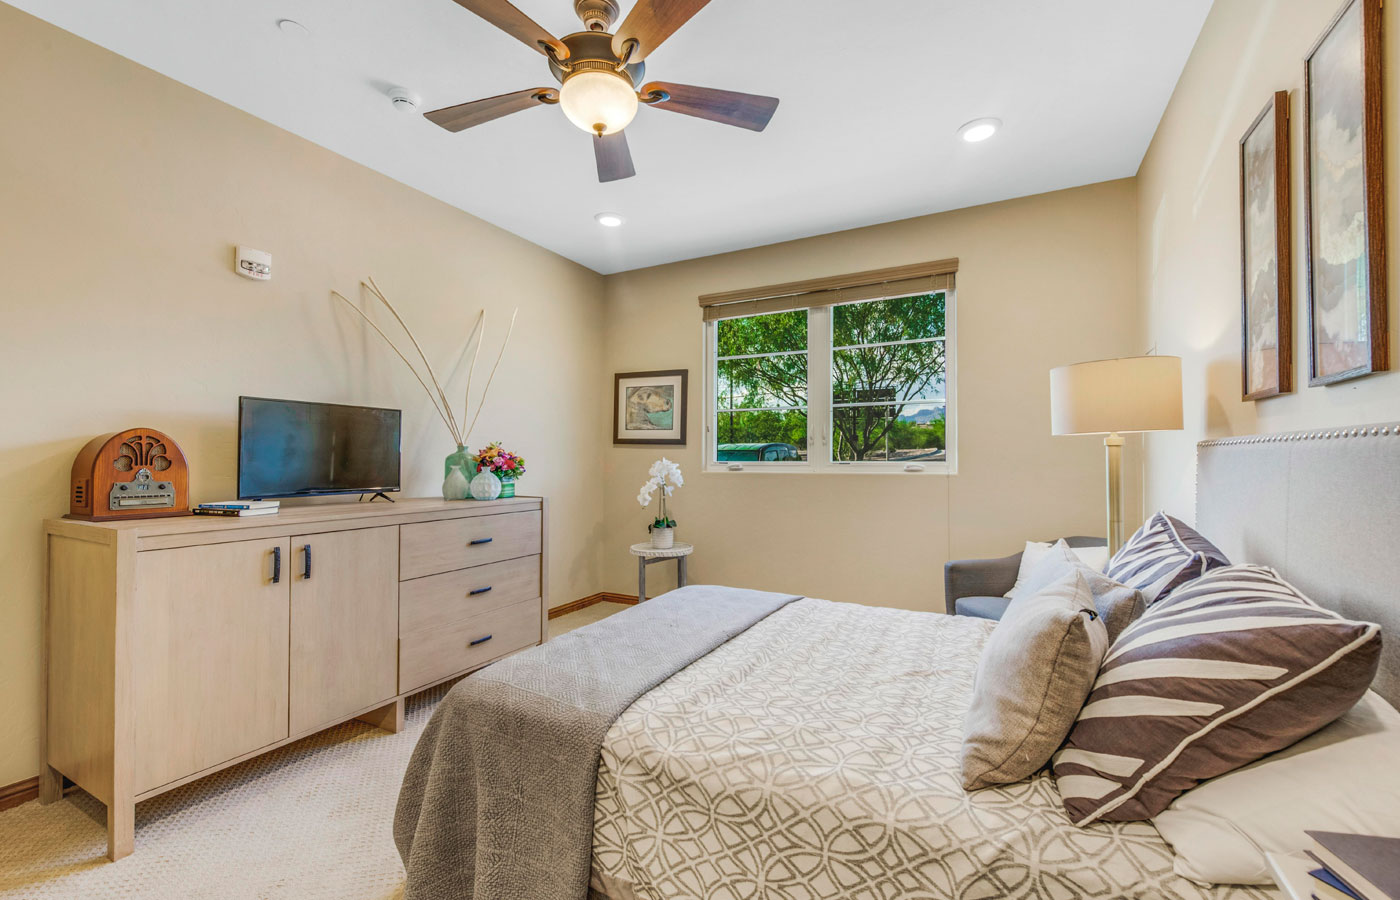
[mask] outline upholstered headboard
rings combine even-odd
[[[1392,705],[1400,706],[1400,422],[1380,425],[1211,440],[1199,443],[1196,500],[1198,529],[1234,562],[1270,565],[1317,602],[1347,616],[1381,624],[1384,647],[1381,668],[1374,686]]]

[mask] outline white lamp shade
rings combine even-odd
[[[1168,356],[1146,356],[1086,362],[1052,369],[1050,374],[1052,435],[1123,433],[1181,429],[1183,425],[1181,358]]]

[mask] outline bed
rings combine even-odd
[[[566,819],[563,782],[532,787],[521,757],[536,744],[512,712],[462,717],[508,735],[516,754],[492,776],[475,750],[470,787],[455,748],[476,739],[465,724],[424,756],[453,762],[419,765],[415,791],[446,791],[429,816],[421,799],[405,813],[419,839],[399,842],[409,870],[407,897],[526,898],[533,892],[514,881],[524,868],[572,873],[533,895],[611,900],[901,898],[1262,898],[1279,896],[1275,888],[1197,885],[1174,874],[1172,851],[1149,822],[1071,826],[1052,780],[1045,772],[1019,784],[967,793],[960,787],[958,753],[978,653],[996,623],[978,619],[788,598],[617,705],[593,744],[596,769],[582,835],[561,841],[527,826],[500,843],[495,824],[501,810],[530,811],[532,790]],[[1199,448],[1198,521],[1233,559],[1272,565],[1326,606],[1391,627],[1399,622],[1390,593],[1400,579],[1399,564],[1382,537],[1400,512],[1400,482],[1379,475],[1400,471],[1400,426],[1206,442]],[[591,653],[649,613],[652,602],[591,627],[582,639]],[[1400,681],[1399,647],[1389,646],[1375,687],[1394,705]],[[534,688],[560,670],[562,656],[547,664],[524,661],[513,679]],[[510,780],[505,804],[465,794]],[[455,857],[463,844],[477,845],[476,863]],[[460,824],[472,818],[482,828],[464,836]],[[563,757],[554,750],[536,764],[541,768]],[[559,722],[545,722],[540,733],[557,734]]]

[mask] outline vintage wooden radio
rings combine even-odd
[[[72,468],[69,518],[100,521],[185,515],[189,513],[187,463],[178,445],[165,434],[149,428],[135,428],[92,439],[78,454]]]

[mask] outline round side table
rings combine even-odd
[[[648,542],[631,545],[630,552],[638,558],[638,602],[646,602],[646,567],[652,564],[672,560],[676,561],[678,587],[687,586],[687,557],[693,553],[694,548],[692,544],[677,542],[669,549],[656,549]]]

